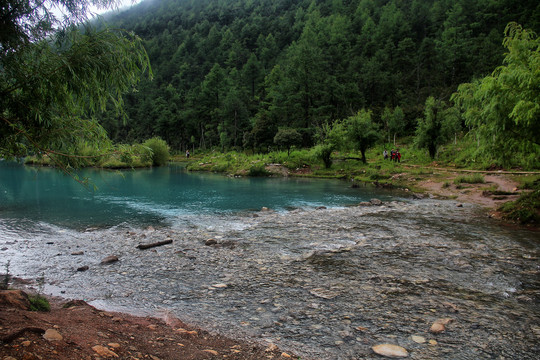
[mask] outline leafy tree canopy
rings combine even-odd
[[[507,0],[453,1],[350,0],[346,1],[324,0],[162,0],[144,2],[108,20],[116,26],[132,30],[144,39],[156,76],[152,83],[143,80],[139,92],[126,96],[129,121],[124,124],[105,115],[100,121],[116,141],[139,141],[157,135],[169,142],[173,149],[186,150],[193,135],[201,146],[237,147],[243,144],[268,148],[280,127],[295,128],[303,137],[302,147],[314,145],[317,129],[353,115],[363,108],[372,110],[372,120],[397,138],[415,133],[415,118],[422,116],[426,99],[430,96],[446,100],[461,83],[486,76],[503,61],[503,29],[509,21],[517,21],[529,28],[539,30],[540,8],[536,2]],[[170,86],[178,96],[174,99],[174,110],[161,104],[160,99],[165,99]],[[398,120],[391,123],[380,120],[385,107],[391,110],[401,109],[390,118]],[[263,134],[259,126],[264,116],[273,133]]]
[[[274,143],[280,146],[287,148],[288,155],[290,155],[290,148],[293,146],[300,145],[302,142],[302,136],[297,130],[289,128],[280,128],[276,134],[274,138]]]
[[[380,139],[379,126],[372,121],[372,111],[363,109],[357,113],[357,114],[346,119],[345,125],[347,130],[347,136],[353,147],[359,149],[361,153],[363,163],[367,162],[365,154],[367,150],[371,147]]]
[[[123,94],[133,89],[150,65],[141,40],[133,34],[125,31],[104,29],[98,31],[88,26],[80,26],[79,21],[85,20],[90,5],[115,6],[115,1],[99,0],[71,0],[47,1],[20,0],[2,4],[1,10],[2,25],[0,55],[0,156],[23,156],[30,152],[42,152],[60,155],[72,155],[79,144],[90,143],[108,146],[107,136],[95,118],[96,113],[105,109],[109,102],[118,111],[122,110]],[[66,14],[62,19],[57,19],[50,10],[55,7],[62,7]]]
[[[504,165],[511,165],[516,156],[530,158],[531,165],[538,164],[538,156],[540,149],[540,40],[534,32],[524,29],[516,23],[510,23],[505,30],[505,38],[503,43],[508,51],[505,57],[503,65],[496,68],[492,74],[478,81],[460,85],[453,98],[464,112],[464,116],[468,125],[473,127],[482,140],[480,150],[487,151]]]
[[[415,142],[418,147],[427,149],[431,158],[435,158],[439,146],[447,142],[454,132],[458,130],[460,119],[454,108],[448,106],[444,101],[435,99],[434,97],[429,97],[425,104],[424,117],[417,120],[418,124],[416,130]]]
[[[343,120],[336,121],[328,132],[327,138],[325,142],[332,145],[334,147],[343,150],[360,150],[362,158],[362,162],[366,163],[367,161],[365,154],[367,150],[375,144],[381,137],[379,133],[379,128],[378,124],[374,123],[372,119],[372,111],[363,109],[358,112],[358,113]]]

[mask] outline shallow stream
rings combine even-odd
[[[414,200],[394,195],[394,201],[388,195],[382,205],[340,206],[298,206],[295,210],[265,211],[192,211],[170,216],[150,227],[127,221],[114,226],[101,226],[84,229],[14,216],[12,212],[0,212],[0,264],[10,261],[10,273],[34,280],[37,288],[42,277],[44,292],[87,301],[100,308],[163,316],[176,316],[182,320],[222,334],[275,344],[306,359],[378,359],[370,347],[381,342],[405,346],[411,359],[536,359],[540,351],[540,245],[538,233],[500,226],[473,205],[458,206],[454,201]],[[452,318],[444,333],[435,334],[428,332],[434,321]],[[136,245],[172,239],[174,243],[140,251]],[[113,264],[101,265],[100,260],[114,254],[121,260]],[[76,271],[80,266],[89,266],[88,271]],[[216,244],[206,245],[210,238]]]

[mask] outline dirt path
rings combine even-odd
[[[481,184],[465,184],[457,185],[453,183],[454,179],[460,175],[458,172],[454,172],[446,171],[444,177],[431,178],[419,181],[416,185],[431,194],[437,197],[453,199],[462,202],[467,202],[477,204],[490,209],[495,210],[505,202],[516,200],[519,196],[517,189],[518,183],[506,174],[484,175],[485,183]],[[492,190],[512,194],[498,195],[494,195]]]
[[[507,175],[540,175],[540,171],[516,171],[494,170],[482,170],[462,169],[458,169],[448,168],[436,166],[427,166],[407,164],[402,165],[407,168],[422,168],[435,170],[440,171],[459,173],[479,173],[484,174]]]

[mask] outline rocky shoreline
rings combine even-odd
[[[157,311],[169,322],[178,317],[196,327],[180,326],[184,330],[219,334],[234,339],[255,339],[265,352],[263,359],[271,355],[279,359],[298,354],[303,359],[376,359],[382,351],[397,352],[418,359],[474,359],[502,354],[509,359],[532,359],[540,332],[534,321],[540,316],[534,304],[539,295],[536,264],[539,254],[532,234],[507,231],[490,223],[475,206],[453,201],[442,202],[430,199],[383,202],[375,200],[349,208],[298,210],[281,213],[268,209],[249,215],[202,218],[178,228],[165,228],[128,231],[124,229],[92,230],[82,233],[54,233],[35,244],[35,251],[25,253],[25,263],[31,269],[46,263],[56,273],[48,279],[58,289],[66,289],[66,297],[90,299],[111,309],[142,308]],[[142,252],[137,245],[167,243]],[[232,356],[229,349],[204,348],[223,355]],[[111,264],[100,264],[110,254],[117,256]],[[88,271],[76,272],[78,264],[89,265]],[[211,359],[213,355],[199,354],[196,359]],[[530,320],[524,323],[516,321],[524,317]],[[147,353],[162,359],[169,357]]]

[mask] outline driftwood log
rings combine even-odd
[[[171,239],[167,239],[169,240],[166,240],[158,242],[146,244],[139,244],[137,247],[138,249],[143,250],[147,249],[164,245],[169,244],[170,244],[174,241]]]
[[[30,332],[35,333],[41,335],[45,333],[45,330],[40,328],[34,327],[28,327],[21,329],[1,339],[0,338],[0,343],[4,344],[8,344],[12,342],[16,339],[22,337],[26,332]]]

